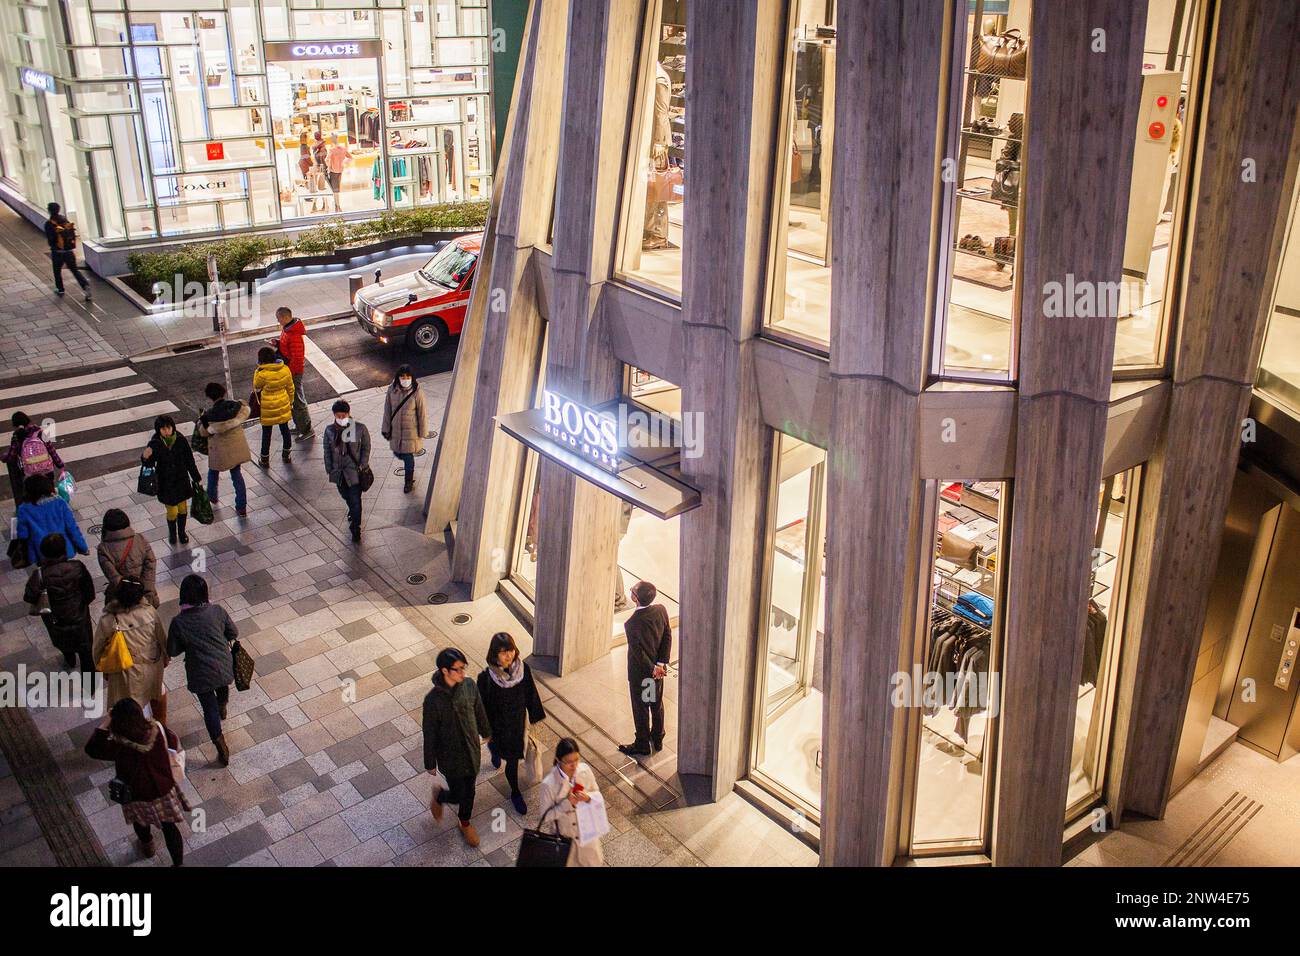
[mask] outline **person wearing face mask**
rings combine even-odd
[[[325,429],[323,445],[324,464],[329,479],[336,487],[347,505],[349,526],[353,543],[359,543],[361,539],[363,476],[369,473],[371,442],[368,430],[365,425],[352,419],[349,402],[339,399],[332,407],[334,421]]]
[[[414,457],[423,449],[423,438],[427,429],[426,405],[423,393],[408,364],[399,368],[392,384],[385,395],[381,433],[389,443],[395,457],[403,462],[405,478],[403,492],[409,494],[414,488]]]

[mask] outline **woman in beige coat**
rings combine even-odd
[[[562,738],[557,745],[554,768],[542,779],[538,830],[549,833],[554,832],[557,825],[559,834],[573,839],[566,865],[572,867],[597,867],[605,864],[599,838],[583,845],[578,842],[577,804],[581,802],[589,802],[592,794],[600,793],[593,771],[582,761],[578,745],[572,738]]]
[[[118,584],[112,600],[108,602],[96,628],[92,651],[93,659],[98,662],[114,633],[122,631],[132,659],[132,667],[122,672],[104,674],[107,691],[106,707],[110,708],[120,700],[130,697],[142,706],[150,705],[155,719],[165,724],[167,707],[163,674],[168,661],[166,649],[167,634],[156,611],[144,601],[145,588],[137,578],[123,577]]]
[[[385,395],[381,433],[389,442],[395,457],[403,462],[405,471],[404,493],[410,493],[414,486],[414,458],[423,448],[423,438],[427,431],[427,419],[424,395],[408,364],[398,368],[394,381]]]
[[[105,513],[102,524],[102,537],[97,549],[97,559],[107,581],[105,597],[106,602],[113,599],[115,589],[123,578],[134,578],[140,580],[145,589],[145,598],[152,607],[157,608],[160,602],[156,589],[156,556],[149,542],[131,528],[128,517],[122,509],[112,508]]]
[[[250,416],[250,409],[247,403],[226,398],[226,388],[216,382],[206,385],[205,395],[213,404],[200,418],[199,425],[202,434],[208,438],[208,454],[207,493],[212,505],[218,505],[220,472],[229,471],[235,494],[235,513],[241,517],[246,516],[247,498],[246,486],[241,470],[242,464],[252,461],[252,454],[245,435],[244,426]]]

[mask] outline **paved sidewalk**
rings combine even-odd
[[[65,272],[66,297],[55,296],[46,240],[39,229],[0,202],[0,382],[8,376],[92,364],[213,337],[210,307],[193,306],[148,313],[84,267],[81,272],[91,281],[94,299],[86,303],[73,278]],[[362,273],[369,285],[377,268],[386,278],[418,268],[433,254],[433,245],[427,251],[399,256],[381,254],[332,271],[275,278],[257,285],[256,292],[226,309],[231,334],[275,329],[274,309],[286,305],[307,322],[350,312],[349,275]]]
[[[94,478],[80,487],[73,505],[89,538],[108,507],[122,507],[159,555],[159,589],[165,621],[176,612],[178,583],[201,553],[214,594],[233,616],[258,665],[252,690],[233,694],[225,730],[234,754],[229,768],[218,768],[179,660],[168,667],[169,721],[190,753],[188,798],[203,813],[202,832],[187,832],[187,865],[512,865],[523,829],[537,819],[535,788],[526,793],[532,813],[521,818],[508,803],[508,787],[486,759],[476,790],[475,823],[483,843],[473,851],[462,843],[452,812],[436,823],[427,809],[433,779],[423,772],[419,718],[437,650],[452,644],[464,650],[477,674],[492,633],[510,629],[528,654],[532,640],[495,595],[471,603],[448,579],[445,544],[422,534],[421,503],[433,449],[417,460],[417,492],[402,496],[397,464],[378,434],[376,409],[383,393],[378,389],[352,395],[355,416],[372,427],[376,486],[368,495],[362,546],[348,542],[341,499],[321,478],[319,439],[294,448],[294,461],[265,472],[249,466],[250,517],[234,517],[228,482],[213,526],[191,525],[191,551],[169,548],[160,506],[134,494],[135,470]],[[608,742],[625,731],[588,717],[589,701],[575,707],[561,681],[537,674],[549,717],[537,734],[545,751],[562,735],[578,737],[607,797],[613,831],[602,842],[610,865],[815,865],[815,853],[733,793],[716,805],[686,806],[682,798],[664,800],[668,772],[643,773],[607,756]],[[31,712],[71,792],[109,857],[117,864],[164,865],[166,854],[140,861],[130,829],[105,794],[113,768],[86,758],[81,750],[93,726],[78,711],[45,709]],[[27,617],[19,596],[26,574],[7,570],[0,578],[0,668],[55,666],[58,658],[38,620]],[[446,376],[426,382],[432,423],[446,394]],[[318,433],[330,416],[326,402],[312,407]],[[427,597],[440,591],[448,602],[433,606]],[[418,572],[427,580],[410,585],[405,578]]]

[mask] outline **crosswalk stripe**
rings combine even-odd
[[[60,456],[64,462],[69,464],[100,456],[139,449],[141,453],[154,433],[151,422],[149,429],[131,434],[58,449]]]
[[[121,399],[135,397],[156,392],[153,386],[146,381],[134,383],[88,394],[67,397],[60,399],[14,406],[0,409],[0,421],[10,418],[14,412],[22,410],[34,421],[39,421],[44,417],[70,408],[83,407]]]
[[[321,350],[319,346],[309,339],[304,339],[305,351],[305,358],[338,393],[348,393],[356,390],[356,386],[341,368]]]
[[[0,401],[28,395],[42,388],[64,390],[135,376],[136,372],[127,365],[89,374],[0,389]]]
[[[54,430],[56,440],[62,442],[65,436],[100,428],[123,424],[130,421],[152,420],[155,416],[177,412],[179,408],[169,401],[161,401],[114,411],[106,412],[70,420],[57,420]]]

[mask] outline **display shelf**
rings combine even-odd
[[[1014,209],[1018,208],[1018,202],[1014,202],[1003,199],[994,199],[991,194],[987,196],[972,195],[960,192],[960,189],[957,193],[958,199],[973,201],[1010,209]],[[976,177],[975,182],[988,177]]]
[[[1005,132],[995,133],[990,133],[970,128],[964,127],[961,130],[962,134],[975,138],[988,139],[996,139],[1003,140],[1007,142],[1023,143],[1023,139],[1006,135]]]
[[[952,247],[955,252],[992,262],[999,266],[1014,265],[1015,261],[1014,256],[1010,257],[997,256],[990,253],[985,253],[966,248],[962,248],[955,244]]]
[[[971,76],[1000,81],[1025,82],[1025,78],[1012,77],[1001,74],[989,73],[975,70],[967,67],[964,72],[967,76]]]

